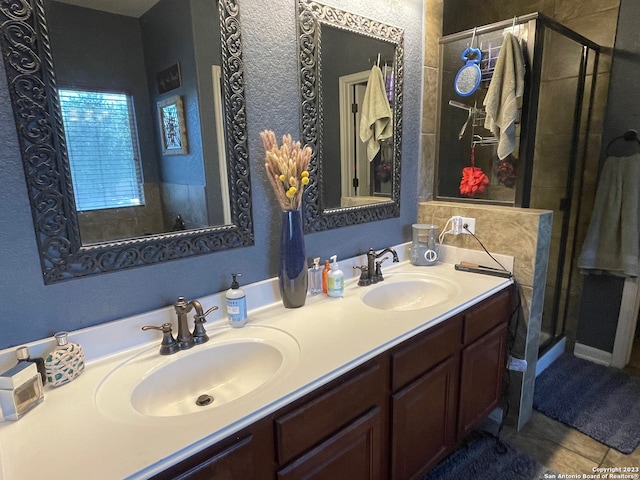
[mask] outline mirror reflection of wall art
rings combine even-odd
[[[181,96],[173,96],[164,100],[158,101],[158,113],[161,133],[162,153],[166,155],[187,154],[188,152],[186,129],[183,111],[183,104]]]

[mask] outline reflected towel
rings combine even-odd
[[[640,194],[637,181],[640,179],[640,153],[627,157],[609,157],[605,162],[596,194],[595,202],[588,230],[578,262],[578,266],[583,273],[596,273],[607,272],[611,274],[625,276],[637,276],[640,272]]]
[[[484,127],[492,132],[498,140],[498,146],[497,153],[500,160],[504,159],[516,149],[516,132],[515,123],[518,117],[519,101],[524,92],[524,85],[525,67],[523,54],[518,39],[508,32],[503,41],[491,82],[483,103],[486,108],[486,117]]]
[[[393,133],[393,126],[391,109],[387,97],[385,89],[385,84],[382,73],[379,67],[374,65],[371,70],[368,80],[363,102],[359,133],[360,138],[362,142],[367,143],[367,157],[369,161],[373,160],[380,149],[380,141],[391,138]]]

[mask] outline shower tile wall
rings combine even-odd
[[[447,34],[537,11],[553,18],[605,48],[600,57],[596,86],[596,94],[584,168],[583,191],[579,218],[573,218],[572,222],[578,222],[578,250],[586,231],[594,200],[601,143],[602,125],[607,97],[611,62],[611,49],[614,44],[619,4],[619,0],[488,0],[479,8],[476,0],[448,0],[445,4],[440,0],[426,0],[423,118],[422,133],[422,157],[418,192],[420,201],[432,200],[434,192],[433,183],[435,164],[435,142],[437,107],[434,100],[438,90],[438,37]],[[568,155],[566,148],[568,144],[562,133],[554,130],[555,119],[550,117],[546,123],[547,130],[546,141],[537,143],[536,148],[538,155],[535,174],[541,186],[532,193],[535,200],[532,207],[557,209],[557,205],[546,204],[547,193],[553,194],[553,189],[564,190],[566,178],[562,169],[563,161]],[[579,298],[582,287],[580,275],[574,270],[568,313],[565,328],[570,347],[575,339]],[[553,99],[543,94],[542,102],[557,102],[552,110],[556,115],[568,109],[562,106],[565,99],[561,95]],[[544,81],[549,82],[550,96],[562,82],[562,77],[556,69],[556,77],[549,76]],[[557,252],[559,247],[558,228],[554,226],[551,243],[551,255]],[[554,288],[556,266],[550,264],[549,289]],[[565,267],[565,276],[570,271]],[[562,60],[558,58],[557,63],[562,64]],[[574,240],[570,236],[569,245]]]
[[[423,92],[422,122],[421,129],[421,163],[419,171],[418,200],[429,200],[433,198],[434,171],[435,160],[438,101],[439,63],[439,40],[442,35],[442,22],[443,0],[425,0],[425,10],[426,14],[424,40]]]
[[[524,323],[520,324],[512,353],[514,357],[527,359],[528,367],[524,375],[512,371],[509,393],[512,416],[508,420],[519,429],[527,422],[531,415],[536,366],[538,355],[538,344],[541,323],[548,255],[551,235],[552,215],[551,211],[480,205],[464,204],[453,202],[431,201],[418,203],[418,223],[434,223],[441,230],[452,215],[459,215],[476,219],[476,234],[489,251],[514,257],[514,276],[521,288],[521,295],[524,317]],[[477,250],[482,250],[477,241],[471,235],[448,235],[443,242],[448,245]],[[491,265],[489,257],[487,261]]]
[[[530,207],[554,210],[549,266],[545,297],[540,344],[562,333],[562,311],[559,312],[559,320],[554,331],[553,303],[556,290],[556,276],[561,246],[564,214],[560,209],[560,205],[567,192],[567,183],[571,166],[571,145],[582,47],[575,42],[549,29],[545,37],[544,48],[546,53],[543,58],[536,141],[535,146]],[[573,237],[571,228],[567,244],[567,258],[571,258],[571,249]],[[566,281],[560,286],[564,289],[559,293],[563,301],[566,297]],[[562,272],[566,280],[568,273],[568,267]],[[568,341],[572,342],[576,339],[572,334]],[[573,300],[574,305],[578,304],[579,297]],[[579,162],[577,173],[582,170]],[[585,96],[590,93],[586,89]],[[560,302],[560,310],[564,303]],[[574,276],[575,282],[580,281]]]
[[[556,285],[557,256],[560,248],[562,213],[559,209],[559,201],[564,195],[568,173],[569,145],[579,63],[578,46],[560,35],[552,34],[545,41],[545,49],[553,53],[544,57],[548,61],[543,65],[537,137],[530,206],[534,208],[552,209],[555,213],[550,252],[549,272],[547,283],[542,331],[546,335],[561,334],[562,320],[554,333],[550,324],[553,295]],[[568,307],[564,329],[570,351],[575,343],[579,303],[582,287],[582,278],[575,265],[571,271],[569,262],[574,254],[579,255],[593,205],[600,151],[603,115],[606,104],[611,63],[610,51],[605,48],[599,59],[593,114],[588,132],[586,118],[582,119],[581,136],[588,134],[585,164],[581,164],[583,152],[578,152],[577,176],[575,182],[583,181],[582,196],[578,199],[577,183],[574,183],[573,212],[571,217],[561,295],[561,306],[569,295]],[[556,2],[553,13],[555,19],[604,47],[612,47],[615,37],[619,0],[593,2],[593,10],[586,9],[583,2]],[[575,223],[578,222],[576,252],[572,250]],[[587,75],[586,93],[590,91],[594,75]],[[572,277],[571,289],[567,292],[567,278],[570,273]],[[574,214],[579,202],[579,217]],[[584,177],[579,176],[584,171]]]

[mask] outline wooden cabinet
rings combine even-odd
[[[276,418],[274,422],[275,431],[276,455],[278,466],[277,478],[285,480],[298,478],[317,479],[354,478],[363,479],[382,479],[386,477],[387,395],[385,381],[388,377],[388,355],[381,355],[333,383],[328,390],[298,405]]]
[[[509,288],[491,297],[465,314],[463,339],[465,346],[461,353],[460,388],[460,400],[458,418],[458,441],[465,436],[494,409],[500,405],[504,376],[508,359],[508,322],[512,309],[512,295],[513,289]]]
[[[286,467],[279,470],[276,477],[282,480],[313,479],[319,480],[323,479],[332,480],[341,478],[350,479],[382,479],[386,477],[383,473],[382,428],[383,416],[381,408],[377,407],[370,410],[363,415],[347,425],[342,427],[326,440],[304,454],[298,459]]]
[[[458,420],[458,441],[470,433],[476,425],[487,417],[500,403],[507,360],[507,324],[502,324],[497,327],[464,349],[461,356],[460,393],[460,398]]]
[[[270,424],[267,420],[261,420],[250,427],[204,450],[184,461],[177,464],[152,478],[154,480],[228,480],[243,479],[262,480],[273,479],[273,470],[271,466],[273,455],[273,442]]]
[[[424,475],[455,448],[456,444],[493,410],[500,402],[507,359],[507,329],[511,311],[511,301],[513,289],[509,288],[492,296],[481,303],[404,343],[391,352],[392,368],[391,431],[391,457],[390,478],[395,479],[417,479]]]
[[[291,480],[296,479],[333,480],[337,478],[370,479],[417,479],[426,473],[455,448],[456,444],[500,404],[507,358],[508,322],[511,313],[514,290],[511,286],[475,306],[406,341],[240,432],[158,475],[155,479],[268,479]]]
[[[407,479],[417,477],[431,468],[455,446],[458,388],[459,356],[462,327],[462,316],[457,316],[398,347],[391,355],[392,361],[392,381],[393,391],[391,405],[391,479]]]

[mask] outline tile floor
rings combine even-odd
[[[580,475],[579,479],[586,474],[593,474],[593,467],[640,467],[640,447],[627,456],[581,433],[534,410],[531,419],[520,432],[516,432],[514,428],[505,427],[502,432],[501,438],[537,460],[544,465],[562,474],[571,475]],[[632,353],[631,363],[624,369],[634,375],[640,376],[640,339],[636,339]]]

